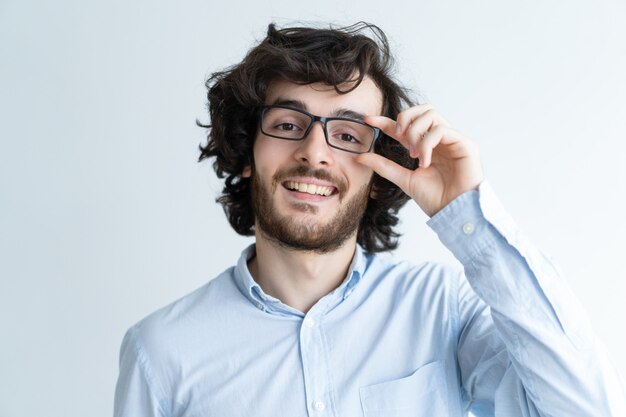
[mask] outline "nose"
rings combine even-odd
[[[294,154],[294,156],[299,162],[307,164],[313,167],[320,166],[329,166],[334,162],[332,149],[327,144],[323,126],[321,122],[316,122],[315,121],[308,134],[304,139],[300,141],[297,149]]]

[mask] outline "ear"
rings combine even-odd
[[[374,183],[374,179],[375,174],[374,174],[371,179],[370,186],[369,198],[374,199],[372,200],[377,200],[379,193],[378,188]]]
[[[378,195],[378,193],[377,191],[373,186],[371,190],[370,189],[369,198],[376,200]]]
[[[251,176],[251,171],[252,173],[251,167],[250,165],[246,165],[242,171],[241,176],[243,178],[250,178]]]

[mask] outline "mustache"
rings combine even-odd
[[[347,183],[342,179],[336,177],[324,169],[315,169],[302,165],[296,167],[277,171],[273,177],[274,187],[291,177],[310,177],[333,183],[340,195],[347,190]]]

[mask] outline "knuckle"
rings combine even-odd
[[[404,112],[400,112],[396,118],[396,125],[399,126],[403,126],[405,118],[406,118],[406,113]]]
[[[409,131],[410,129],[411,134],[419,139],[420,139],[425,129],[424,128],[420,123],[413,123],[410,127]]]
[[[434,134],[432,135],[436,134],[437,136],[441,136],[445,134],[447,132],[452,130],[450,129],[445,126],[441,125],[437,125],[430,131]]]
[[[424,115],[428,115],[429,117],[433,117],[437,115],[438,113],[431,105],[424,113]]]

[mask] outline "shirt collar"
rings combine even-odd
[[[284,304],[279,300],[265,293],[251,275],[248,266],[248,261],[256,254],[256,247],[254,243],[243,250],[235,268],[234,278],[237,286],[246,298],[258,308],[264,311],[276,313],[282,315],[297,315],[302,316],[302,313],[295,309]],[[339,287],[320,299],[313,308],[318,309],[322,309],[324,313],[328,312],[339,304],[353,293],[363,274],[367,263],[365,254],[360,245],[357,245],[354,256],[350,265],[346,277],[342,282]]]

